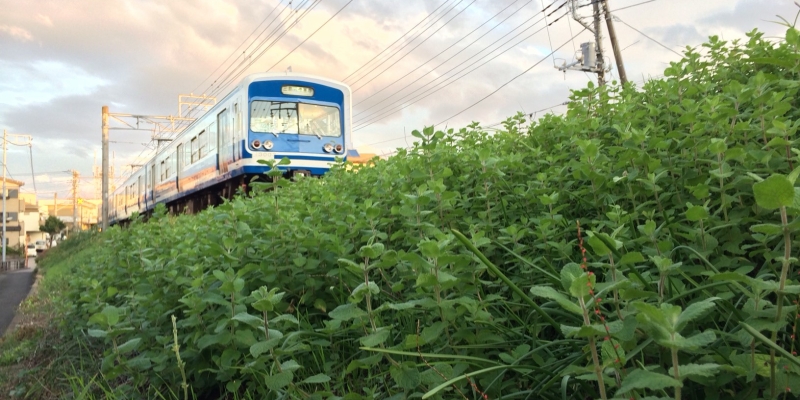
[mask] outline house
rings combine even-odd
[[[35,194],[31,193],[20,193],[20,197],[24,204],[24,209],[20,218],[20,219],[24,226],[25,238],[27,243],[33,243],[38,240],[47,240],[47,233],[40,231],[40,226],[44,224],[46,215],[42,213],[42,209],[39,205]],[[44,211],[46,212],[46,207]]]
[[[1,211],[5,211],[5,225],[6,237],[4,239],[7,247],[23,249],[25,245],[24,222],[20,219],[25,209],[25,202],[20,197],[20,187],[24,185],[24,182],[6,178],[5,183],[6,191],[2,194],[5,198],[5,208]],[[0,178],[0,184],[2,184],[2,178]],[[0,207],[2,207],[2,202],[0,202]]]

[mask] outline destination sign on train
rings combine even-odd
[[[307,87],[287,85],[282,86],[282,93],[286,95],[309,96],[313,96],[314,92],[313,88]]]

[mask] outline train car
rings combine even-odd
[[[337,157],[346,160],[348,156],[359,156],[352,144],[351,127],[352,109],[351,90],[346,84],[318,76],[289,73],[260,73],[247,76],[226,96],[202,116],[198,118],[127,179],[109,198],[109,224],[125,221],[135,212],[148,215],[158,204],[165,204],[173,212],[195,212],[231,196],[254,176],[263,176],[270,168],[258,161],[288,159],[290,164],[278,166],[288,178],[298,175],[320,176],[327,172]]]

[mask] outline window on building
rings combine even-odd
[[[11,222],[18,221],[18,213],[16,212],[6,212],[6,220],[7,222]]]
[[[19,194],[19,190],[17,189],[7,189],[6,191],[7,195],[6,199],[13,199],[18,198]]]

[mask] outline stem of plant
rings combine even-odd
[[[789,231],[786,207],[781,207],[780,209],[782,226],[784,238],[784,256],[782,262],[782,268],[780,277],[779,288],[777,295],[777,313],[775,318],[775,322],[780,322],[782,313],[785,284],[787,278],[789,267],[791,252],[791,239]],[[777,391],[776,372],[775,349],[770,349],[770,365],[771,397],[775,398]],[[777,343],[777,330],[773,330],[771,340]]]
[[[681,381],[679,369],[678,352],[677,348],[671,348],[674,378],[679,382],[679,385],[675,386],[675,400],[681,400],[681,390],[680,381]],[[672,334],[672,339],[674,342],[674,334]]]
[[[598,381],[598,386],[601,398],[604,400],[608,399],[606,394],[602,368],[600,364],[595,338],[593,335],[589,339],[589,345],[591,352],[596,374]],[[587,307],[583,298],[579,296],[578,300],[583,313],[584,322],[585,326],[590,326],[591,322],[589,316]]]

